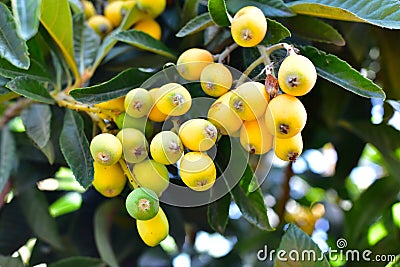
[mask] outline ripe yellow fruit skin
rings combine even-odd
[[[97,135],[91,140],[90,147],[90,151],[92,156],[94,160],[100,164],[108,166],[115,164],[121,158],[122,154],[122,145],[119,139],[115,136],[111,134],[107,133],[102,133]]]
[[[266,91],[265,85],[259,82],[247,82],[242,84],[231,92],[233,92],[230,99],[230,106],[237,114],[242,120],[255,120],[263,115],[267,107],[269,100],[269,96]]]
[[[115,1],[110,3],[105,7],[104,12],[104,16],[110,21],[113,26],[114,27],[118,27],[123,19],[122,8],[124,2],[122,1]]]
[[[137,4],[140,9],[148,15],[153,18],[157,17],[158,16],[165,10],[166,4],[166,0],[137,0]]]
[[[161,27],[158,22],[153,19],[145,19],[140,21],[134,26],[135,31],[136,30],[138,30],[143,32],[146,33],[152,37],[157,40],[160,40],[162,35],[162,32]]]
[[[186,88],[181,85],[177,83],[169,83],[160,87],[156,93],[157,97],[156,104],[157,108],[163,113],[169,116],[179,116],[185,114],[190,109],[192,102],[191,96],[189,92]]]
[[[194,81],[200,79],[201,73],[204,68],[208,65],[213,62],[213,58],[212,54],[208,51],[204,49],[196,48],[192,48],[185,51],[178,57],[177,64],[177,69],[180,75],[187,80]]]
[[[212,159],[206,154],[201,152],[190,152],[185,154],[182,158],[180,162],[179,169],[179,173],[182,180],[187,186],[193,190],[198,191],[204,191],[210,189],[214,185],[216,178],[216,169]]]
[[[220,63],[211,63],[205,67],[202,71],[200,76],[201,88],[206,94],[214,97],[218,97],[224,94],[231,88],[233,79],[230,71],[227,67]]]
[[[94,161],[93,163],[94,171],[94,178],[92,184],[97,191],[101,194],[106,197],[115,197],[121,193],[125,185],[127,180],[121,167],[118,163],[108,166],[103,165],[98,163]]]
[[[95,15],[96,15],[96,11],[94,6],[92,2],[87,0],[83,0],[82,2],[84,14],[85,18],[87,19]]]
[[[169,174],[166,166],[151,159],[147,159],[143,161],[134,165],[132,173],[136,181],[140,186],[148,188],[152,190],[159,196],[166,190],[169,184]],[[130,181],[131,183],[134,181]]]
[[[150,111],[153,105],[153,100],[150,94],[146,89],[140,88],[136,88],[131,90],[127,93],[125,98],[124,105],[126,113],[135,118],[138,118],[146,116]]]
[[[266,128],[264,118],[260,118],[259,120],[247,121],[244,122],[240,130],[240,142],[244,149],[253,154],[263,154],[269,151],[273,146],[273,135],[270,134]]]
[[[157,122],[161,122],[165,121],[168,116],[160,111],[157,106],[156,104],[158,100],[157,99],[157,94],[159,90],[159,88],[154,88],[150,90],[149,91],[149,92],[152,97],[153,101],[153,105],[148,115],[148,118],[152,121]]]
[[[161,207],[160,207],[158,212],[156,216],[151,219],[147,220],[136,220],[137,229],[140,237],[146,245],[153,247],[157,245],[167,237],[169,233],[169,225],[168,220],[164,212]]]
[[[302,153],[303,147],[303,142],[302,138],[301,133],[299,133],[294,136],[293,137],[284,139],[278,138],[275,139],[275,155],[282,160],[287,161],[291,161],[295,162],[298,157]]]
[[[286,94],[281,94],[272,99],[269,104],[267,110],[265,114],[265,120],[267,128],[270,133],[274,135],[278,138],[288,138],[292,137],[302,131],[305,126],[307,119],[307,114],[305,109],[303,105],[299,99],[293,96]]]
[[[204,119],[192,119],[185,122],[180,126],[179,131],[179,136],[184,146],[188,148],[193,151],[206,151],[210,149],[215,143],[217,138],[218,132],[216,127],[210,122]]]
[[[266,34],[267,30],[267,22],[265,17],[262,11],[258,8],[254,6],[246,6],[239,10],[234,16],[231,23],[231,33],[234,40],[239,46],[246,47],[252,47],[258,45],[264,38]]]
[[[300,55],[294,54],[285,58],[282,63],[279,69],[278,74],[278,81],[279,85],[283,92],[295,96],[301,96],[306,94],[311,91],[315,84],[317,79],[317,73],[314,65],[307,57]]]
[[[170,131],[161,131],[152,138],[150,145],[150,152],[153,159],[159,163],[167,165],[176,163],[183,155],[183,146],[181,141],[179,137],[174,132]]]
[[[88,25],[101,37],[103,38],[109,33],[112,31],[113,27],[111,23],[105,16],[101,15],[94,15],[87,20]]]
[[[117,137],[120,141],[122,145],[123,151],[123,155],[126,161],[130,163],[136,163],[142,161],[147,157],[148,153],[147,154],[148,148],[148,143],[143,133],[139,130],[132,128],[124,128],[118,132]]]
[[[224,135],[228,135],[233,136],[240,128],[243,122],[233,109],[229,105],[230,98],[233,92],[229,91],[217,99],[211,106],[208,112],[208,120],[215,125],[219,132]]]

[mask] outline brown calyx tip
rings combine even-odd
[[[244,104],[242,100],[238,100],[233,103],[233,108],[238,111],[242,112],[244,109]]]
[[[290,129],[289,125],[285,124],[280,124],[279,127],[279,131],[281,134],[285,134],[285,135],[289,133]]]
[[[133,105],[133,108],[139,111],[141,111],[141,110],[143,106],[142,102],[138,101],[135,101]]]
[[[299,84],[299,82],[297,77],[290,77],[289,76],[288,81],[289,86],[293,87],[297,87]]]
[[[205,83],[206,87],[207,88],[211,90],[214,89],[214,83],[209,81]]]
[[[248,150],[250,154],[255,154],[256,152],[256,148],[252,145],[248,145]]]
[[[140,146],[138,147],[133,149],[133,154],[136,155],[134,156],[138,158],[142,156],[146,151],[145,147],[144,146]]]
[[[151,208],[151,204],[149,200],[145,198],[143,198],[139,200],[138,204],[139,208],[143,211],[146,211],[150,209]]]
[[[299,155],[299,153],[295,152],[291,152],[288,154],[288,158],[291,162],[295,163]]]
[[[177,142],[173,141],[172,141],[168,147],[169,150],[175,153],[178,153],[181,149],[180,145]]]
[[[173,105],[177,106],[182,105],[185,101],[182,95],[178,94],[175,94],[172,98]]]
[[[208,183],[207,179],[203,179],[205,180],[199,180],[196,182],[196,186],[199,187],[207,185]]]
[[[241,34],[242,34],[243,39],[246,40],[250,40],[254,37],[253,36],[250,30],[248,29],[244,29]]]
[[[110,161],[111,159],[111,155],[110,155],[107,153],[103,151],[98,153],[97,152],[97,157],[101,162],[105,163]]]
[[[217,132],[214,127],[213,127],[209,125],[205,128],[205,132],[208,138],[212,139],[216,137],[217,133]]]

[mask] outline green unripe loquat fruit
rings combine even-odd
[[[138,118],[142,117],[147,116],[150,111],[152,106],[153,106],[153,99],[150,94],[146,89],[140,88],[137,88],[130,90],[127,94],[125,98],[124,105],[126,113],[130,115],[131,117]]]
[[[304,106],[299,99],[293,96],[286,94],[282,94],[277,96],[271,100],[265,113],[265,120],[267,128],[270,133],[274,135],[278,138],[288,138],[292,137],[302,131],[305,126],[307,119],[307,114]]]
[[[176,163],[183,155],[183,146],[181,141],[179,137],[174,132],[170,131],[161,131],[152,138],[150,145],[150,152],[153,159],[159,163],[167,165]]]
[[[169,233],[169,225],[168,220],[164,212],[161,207],[160,207],[158,212],[156,216],[151,219],[147,220],[136,220],[136,224],[139,235],[145,244],[149,246],[153,247],[157,245],[167,237]]]
[[[192,48],[185,51],[178,57],[177,64],[177,69],[180,75],[187,80],[194,81],[200,79],[201,73],[205,67],[214,61],[212,54],[208,50],[197,48]]]
[[[94,178],[92,182],[93,187],[102,195],[108,197],[114,197],[120,194],[124,188],[127,180],[121,166],[117,163],[109,166],[103,165],[95,161],[93,162],[94,172]]]
[[[159,196],[166,190],[169,184],[169,174],[166,166],[151,159],[147,159],[134,165],[132,173],[136,182],[141,186],[147,188],[151,189],[153,191]]]
[[[100,164],[109,166],[114,164],[118,162],[122,155],[122,145],[119,139],[115,136],[111,134],[107,133],[102,133],[97,135],[91,140],[90,147],[90,151],[92,156],[94,160]]]
[[[132,128],[124,128],[118,132],[117,137],[120,141],[122,145],[123,153],[125,160],[130,163],[136,163],[144,160],[148,155],[147,150],[148,152],[148,143],[143,133],[139,130]]]
[[[210,121],[203,119],[192,119],[185,122],[180,126],[179,131],[179,136],[184,146],[194,151],[206,151],[210,149],[215,144],[217,137],[218,133],[217,129]]]
[[[185,154],[182,158],[180,162],[179,169],[179,173],[182,180],[187,186],[193,190],[198,191],[204,191],[210,189],[214,185],[216,178],[216,169],[212,159],[206,154],[201,152],[190,152]]]
[[[141,187],[137,188],[130,192],[126,199],[125,206],[126,204],[126,209],[130,216],[138,220],[148,220],[154,218],[157,214],[159,210],[159,200],[155,192],[147,188]]]
[[[301,55],[293,54],[285,58],[279,68],[278,75],[278,81],[279,85],[283,92],[295,96],[301,96],[307,94],[314,86],[316,82],[317,78],[317,73],[314,64],[306,57]]]

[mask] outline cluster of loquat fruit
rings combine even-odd
[[[102,38],[108,35],[111,31],[119,26],[123,20],[124,16],[133,8],[136,7],[140,9],[146,16],[133,25],[133,29],[146,33],[157,40],[161,40],[162,31],[161,27],[155,19],[158,16],[163,12],[166,6],[166,1],[164,0],[151,1],[147,0],[108,0],[105,5],[102,12],[97,13],[97,12],[92,2],[88,0],[82,0],[82,4],[85,17],[89,26]]]
[[[128,181],[132,189],[126,199],[126,209],[131,216],[136,219],[138,232],[145,243],[150,246],[155,246],[165,239],[168,234],[169,226],[167,218],[159,204],[159,198],[169,185],[169,173],[166,165],[175,165],[182,182],[189,188],[195,191],[206,191],[215,184],[217,173],[213,160],[207,152],[217,144],[219,135],[228,135],[233,138],[238,138],[244,150],[252,154],[265,154],[273,148],[276,156],[284,161],[295,161],[302,151],[303,147],[301,132],[305,126],[307,118],[306,110],[297,96],[306,95],[313,87],[317,78],[316,70],[312,62],[304,56],[296,54],[293,49],[288,49],[288,54],[282,62],[275,80],[281,90],[273,93],[268,91],[265,84],[257,81],[246,81],[234,80],[231,70],[226,65],[214,61],[215,57],[207,49],[191,48],[179,55],[176,64],[176,71],[187,83],[199,81],[201,89],[214,100],[207,112],[207,118],[187,118],[187,114],[192,106],[192,93],[182,83],[168,82],[156,88],[133,88],[125,96],[94,105],[104,110],[116,111],[116,116],[112,119],[118,127],[117,133],[104,132],[97,135],[91,140],[90,149],[94,162],[94,188],[106,197],[113,197],[120,194]],[[262,11],[255,7],[247,6],[238,11],[232,19],[231,29],[233,39],[239,46],[251,47],[260,43],[266,35],[267,22]],[[174,127],[154,133],[152,124],[163,123],[168,120],[174,120]]]

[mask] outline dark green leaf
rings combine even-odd
[[[81,88],[75,89],[70,91],[70,95],[79,101],[93,103],[98,103],[113,99],[127,94],[130,90],[141,85],[145,80],[151,76],[151,74],[143,72],[137,69],[127,69],[108,81],[101,84],[85,88]]]
[[[282,238],[278,250],[280,257],[276,257],[274,263],[274,267],[292,267],[296,266],[307,267],[311,266],[324,267],[331,267],[323,253],[307,234],[305,233],[296,226],[291,223]],[[281,253],[283,250],[285,254]],[[297,253],[293,253],[294,250]]]
[[[235,13],[241,8],[247,6],[256,6],[261,9],[266,17],[288,17],[296,15],[293,11],[290,10],[282,0],[231,0],[227,2],[227,7],[230,12]]]
[[[28,40],[36,34],[38,30],[39,26],[40,9],[41,5],[41,0],[11,0],[13,13],[19,34],[24,40]]]
[[[398,1],[394,0],[371,1],[369,0],[350,0],[346,1],[338,0],[308,0],[304,1],[295,1],[287,4],[295,13],[315,16],[324,18],[358,22],[363,22],[392,29],[400,29],[400,11]]]
[[[192,19],[185,24],[176,35],[178,37],[184,37],[201,31],[205,29],[210,26],[214,25],[214,23],[210,16],[210,14],[206,12]]]
[[[229,215],[229,207],[231,202],[231,198],[230,194],[226,194],[226,195],[216,201],[212,202],[208,206],[207,212],[209,225],[213,228],[213,230],[222,234],[223,234],[228,223]]]
[[[21,259],[19,258],[12,257],[8,257],[1,255],[0,256],[0,266],[9,267],[24,267],[24,265]]]
[[[139,48],[140,49],[152,52],[172,59],[176,58],[175,52],[169,48],[162,42],[155,39],[146,33],[136,30],[129,30],[127,31],[121,31],[114,35],[115,39],[119,41],[124,42]]]
[[[68,0],[60,0],[56,1],[50,0],[42,0],[40,21],[50,35],[57,44],[61,51],[66,61],[76,77],[80,77],[74,57],[73,36],[72,18]]]
[[[36,187],[31,187],[21,191],[20,190],[18,197],[20,201],[19,203],[22,211],[29,225],[38,238],[48,243],[52,246],[57,249],[62,249],[63,247],[62,241],[60,236],[58,232],[57,225],[54,219],[49,213],[49,208],[48,203],[45,196],[43,192],[38,190]]]
[[[317,70],[319,76],[342,87],[347,90],[364,97],[373,98],[385,98],[385,93],[381,88],[370,80],[361,75],[358,71],[353,68],[346,62],[331,54],[326,54],[325,52],[321,51],[314,47],[309,46],[305,47],[299,47],[301,54],[309,58],[314,64]]]
[[[50,95],[46,88],[38,81],[31,78],[25,77],[20,76],[10,81],[6,86],[6,87],[15,92],[19,94],[37,101],[49,104],[53,104],[55,102],[54,100]]]
[[[345,46],[345,41],[341,34],[334,28],[329,24],[319,19],[312,17],[308,16],[298,15],[284,20],[286,26],[292,29],[292,32],[294,32],[300,36],[315,41],[333,44],[340,46]]]
[[[24,109],[21,113],[21,117],[27,133],[28,135],[34,142],[39,148],[43,148],[48,142],[50,138],[50,131],[51,111],[49,105],[39,104],[31,104],[28,108]]]
[[[388,102],[392,107],[392,108],[398,112],[400,112],[400,101],[390,100],[386,100],[387,104]]]
[[[91,183],[93,179],[94,172],[93,167],[93,160],[90,152],[89,143],[85,135],[83,128],[83,120],[78,113],[68,109],[65,114],[64,123],[61,133],[60,138],[60,147],[63,154],[77,181],[86,189]]]
[[[349,243],[355,246],[359,244],[364,237],[365,239],[368,232],[368,228],[381,216],[384,210],[391,207],[391,204],[396,201],[396,197],[400,190],[400,185],[399,181],[392,177],[387,177],[375,181],[360,197],[353,205],[352,209],[346,214],[346,237]]]
[[[95,213],[94,220],[94,228],[95,240],[97,248],[101,257],[109,266],[114,267],[118,267],[119,265],[111,244],[110,231],[112,220],[115,210],[120,208],[122,204],[119,199],[115,199],[112,201],[105,202],[100,206],[99,206]]]
[[[208,3],[208,10],[213,21],[218,25],[222,27],[226,27],[230,25],[230,22],[229,15],[227,12],[225,0],[209,0]]]
[[[262,40],[262,44],[273,44],[277,43],[286,38],[291,36],[291,33],[285,26],[278,22],[274,20],[270,19],[267,18],[267,22],[268,28],[267,33],[263,41]]]
[[[91,28],[86,24],[84,18],[83,13],[79,13],[78,15],[74,16],[73,21],[73,27],[74,31],[73,35],[74,43],[74,48],[75,60],[77,64],[79,72],[83,74],[86,69],[90,67],[93,62],[95,58],[100,45],[101,40],[98,34]]]
[[[56,262],[52,263],[47,266],[52,267],[72,267],[70,266],[77,267],[106,267],[106,265],[101,259],[86,257],[80,256],[77,256],[73,257],[65,258]]]
[[[0,163],[0,193],[9,179],[9,178],[16,156],[16,146],[14,138],[7,126],[0,129]]]
[[[182,9],[182,23],[185,23],[196,16],[198,13],[199,1],[201,0],[186,0]]]
[[[40,148],[41,152],[45,155],[48,160],[49,163],[52,164],[54,163],[55,157],[55,151],[53,142],[50,139],[44,146]]]
[[[17,27],[12,14],[8,9],[6,5],[0,2],[0,58],[4,58],[12,64],[18,68],[24,69],[28,69],[30,64],[30,60],[28,54],[28,49],[26,44],[24,40],[19,36],[17,31]]]
[[[20,69],[12,65],[7,61],[3,59],[0,58],[0,75],[1,75],[8,78],[14,78],[20,76],[24,76],[24,77],[42,81],[51,81],[50,73],[46,71],[46,70],[41,64],[34,60],[31,60],[28,70]]]

